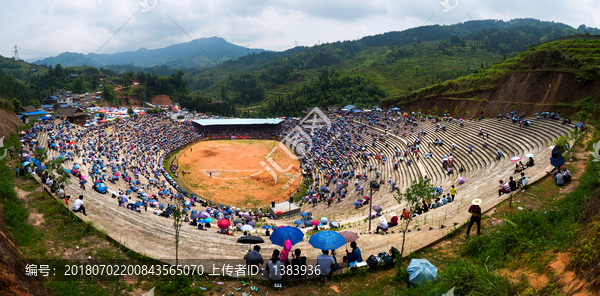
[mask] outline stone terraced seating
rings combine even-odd
[[[416,130],[426,129],[425,143],[437,137],[444,141],[444,146],[427,147],[426,143],[421,144],[421,151],[434,151],[433,158],[414,161],[412,165],[401,162],[398,169],[394,171],[392,157],[396,145],[400,151],[407,150],[406,142],[415,138],[390,135],[387,139],[389,147],[383,146],[387,161],[385,165],[371,158],[367,162],[382,171],[381,177],[386,183],[379,192],[374,194],[373,203],[382,207],[386,215],[393,211],[400,213],[403,204],[397,204],[386,181],[391,178],[404,189],[413,180],[429,176],[434,186],[442,186],[448,193],[449,185],[457,185],[458,169],[453,175],[447,176],[441,166],[441,157],[451,151],[451,142],[459,146],[453,152],[456,165],[463,164],[467,171],[462,175],[467,181],[466,185],[457,186],[458,192],[457,199],[451,203],[417,218],[408,236],[407,249],[414,251],[441,238],[455,227],[459,226],[469,218],[466,210],[474,197],[484,199],[483,209],[488,210],[508,196],[497,197],[497,180],[511,175],[515,164],[507,160],[513,156],[522,156],[530,152],[536,155],[536,166],[525,171],[533,181],[544,176],[548,168],[547,161],[551,151],[547,148],[555,137],[568,134],[573,125],[563,126],[558,122],[550,120],[533,120],[533,126],[522,128],[505,120],[486,119],[479,122],[466,121],[464,128],[447,124],[447,131],[434,132],[434,125],[428,122],[420,122]],[[117,184],[107,183],[110,193],[105,195],[92,191],[90,183],[87,190],[81,190],[77,182],[67,186],[66,193],[71,196],[70,205],[80,194],[85,196],[84,200],[88,215],[75,214],[85,221],[93,221],[96,228],[102,229],[111,237],[132,250],[160,260],[174,259],[175,249],[172,220],[154,215],[151,211],[139,213],[117,206],[117,201],[111,197],[110,192],[130,187],[120,178]],[[368,207],[355,210],[353,203],[358,197],[352,180],[349,184],[347,199],[340,203],[335,202],[328,208],[326,203],[319,203],[315,206],[305,204],[301,211],[311,211],[316,219],[325,216],[351,226],[347,230],[362,232],[359,244],[364,256],[388,250],[391,245],[396,245],[399,239],[399,233],[391,234],[392,227],[388,235],[362,234],[368,227],[364,221]],[[185,224],[181,232],[180,258],[194,259],[199,258],[213,259],[242,258],[250,246],[237,244],[236,240],[240,236],[216,234],[216,226],[204,232]],[[490,146],[487,150],[481,147],[482,138],[477,135],[477,127],[483,127],[485,131],[490,130]],[[295,246],[302,249],[305,255],[314,258],[319,253],[308,244],[306,236],[304,241]],[[502,140],[499,147],[505,153],[500,161],[495,160],[495,142],[500,136]],[[265,259],[273,248],[277,248],[265,237],[266,243],[262,245]],[[287,225],[296,218],[266,222]],[[38,139],[43,146],[48,140],[47,133],[42,133]],[[367,129],[380,134],[384,131],[376,126]],[[362,161],[353,151],[353,160],[361,165]],[[475,147],[475,153],[467,154],[469,144]],[[368,145],[367,151],[375,153],[380,151]],[[148,184],[146,176],[140,176],[141,183]],[[366,143],[370,144],[370,136],[363,134]],[[56,151],[49,151],[50,157],[59,155]],[[374,172],[369,172],[369,181],[374,178]],[[361,181],[361,185],[368,187],[368,181]],[[325,173],[320,173],[322,181]],[[192,209],[200,210],[199,205]],[[373,230],[377,224],[373,221]],[[71,162],[64,167],[71,167]],[[359,172],[364,171],[360,165]],[[151,192],[157,191],[152,187]]]

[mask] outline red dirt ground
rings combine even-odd
[[[267,140],[220,140],[200,142],[180,153],[179,162],[180,171],[186,171],[185,175],[180,173],[179,176],[187,186],[197,194],[216,203],[221,203],[234,206],[247,207],[265,206],[272,201],[279,202],[287,199],[295,191],[300,181],[300,170],[299,161],[287,155],[281,148],[277,148],[268,160],[268,166],[277,173],[277,183],[274,182],[274,178],[266,171],[260,163],[269,154],[273,148],[278,146],[279,142]],[[284,170],[291,166],[289,170],[282,173],[274,169],[271,158]]]
[[[165,95],[157,95],[151,99],[150,103],[156,105],[173,105],[172,101],[171,101],[170,97],[169,97]]]

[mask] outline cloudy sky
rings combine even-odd
[[[439,0],[168,0],[138,0],[0,0],[0,55],[13,56],[14,44],[18,45],[20,59],[53,56],[66,51],[86,53],[92,52],[107,53],[136,50],[142,47],[150,49],[160,48],[190,40],[184,31],[193,38],[219,36],[235,44],[270,50],[284,50],[299,45],[310,46],[319,43],[357,39],[364,36],[402,30],[423,25],[431,17],[427,24],[452,24],[469,20],[490,19],[536,18],[543,20],[561,22],[576,27],[582,24],[593,27],[600,27],[600,0],[445,0],[448,6],[456,8],[446,12]],[[142,4],[152,9],[144,13]]]

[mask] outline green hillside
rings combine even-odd
[[[230,61],[219,67],[190,71],[185,75],[189,82],[189,87],[192,92],[204,97],[210,97],[234,104],[246,116],[274,116],[297,115],[306,107],[315,105],[323,107],[334,105],[354,104],[360,107],[370,107],[379,103],[379,99],[400,97],[412,91],[489,68],[522,51],[533,45],[557,38],[590,32],[600,33],[598,29],[581,26],[576,29],[564,24],[528,19],[521,19],[507,22],[489,20],[463,23],[447,26],[429,26],[365,37],[359,40],[330,43],[312,47],[262,64],[252,62],[260,55],[250,55],[236,61]],[[356,91],[341,91],[337,87],[342,84]],[[365,98],[366,94],[378,96]]]
[[[574,75],[578,83],[582,86],[600,79],[600,36],[582,36],[590,39],[560,40],[544,43],[538,46],[533,46],[500,64],[495,65],[486,70],[480,69],[469,75],[464,77],[427,87],[403,96],[389,98],[382,101],[382,105],[388,107],[407,103],[427,97],[481,91],[492,88],[498,81],[517,71],[557,71],[570,73]]]

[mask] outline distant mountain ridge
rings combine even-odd
[[[174,68],[196,68],[211,67],[229,60],[233,60],[251,53],[260,53],[266,51],[263,49],[250,49],[227,42],[225,39],[218,37],[212,37],[208,38],[200,38],[193,41],[177,44],[162,48],[150,50],[146,48],[141,48],[135,51],[121,52],[110,54],[96,54],[90,53],[86,54],[69,52],[60,53],[58,56],[45,58],[34,62],[35,64],[44,65],[44,64],[51,65],[61,64],[63,66],[80,66],[84,65],[98,67],[109,65],[132,64],[137,66],[148,67],[164,65]]]

